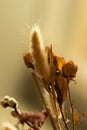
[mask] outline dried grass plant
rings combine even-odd
[[[18,108],[18,104],[16,100],[15,99],[8,96],[5,96],[2,100],[1,98],[0,104],[5,108],[10,107],[11,109],[11,114],[14,118],[18,118],[18,123],[14,126],[13,126],[10,124],[4,124],[4,130],[20,130],[19,125],[20,123],[23,127],[25,124],[28,125],[28,130],[39,130],[42,126],[47,117],[49,117],[49,119],[52,125],[53,129],[54,130],[70,130],[69,125],[71,122],[72,126],[72,130],[75,130],[75,124],[78,124],[86,115],[86,113],[83,113],[80,119],[78,116],[78,112],[74,109],[72,99],[70,90],[69,85],[70,81],[75,81],[74,78],[75,78],[78,67],[75,63],[71,60],[67,62],[66,61],[64,58],[59,56],[55,54],[52,48],[52,45],[48,46],[44,46],[41,34],[39,27],[36,26],[32,28],[31,35],[31,45],[30,52],[24,54],[23,58],[26,66],[27,66],[28,69],[32,69],[34,71],[31,73],[35,82],[35,84],[42,100],[44,108],[42,111],[43,112],[20,112],[20,110]],[[71,115],[72,119],[72,120],[67,119],[67,117],[65,114],[64,103],[67,99],[68,98],[70,102]],[[41,82],[43,87],[42,90],[39,83],[40,82]],[[39,80],[39,82],[37,78],[41,79]]]

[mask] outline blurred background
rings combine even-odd
[[[71,89],[72,91],[72,95],[75,100],[75,106],[79,112],[80,116],[82,114],[81,113],[87,111],[87,56],[87,1],[85,0],[43,0],[45,1],[37,0],[7,0],[9,1],[4,0],[0,0],[0,100],[3,96],[8,95],[14,97],[20,102],[19,108],[24,111],[25,110],[31,111],[36,110],[41,110],[42,108],[42,103],[40,99],[40,97],[35,87],[35,85],[32,77],[30,72],[26,67],[23,61],[23,54],[28,51],[30,38],[30,34],[32,26],[36,24],[40,27],[45,46],[46,45],[48,45],[52,44],[53,48],[57,54],[63,57],[65,57],[66,61],[70,60],[72,59],[78,66],[78,71],[76,79],[77,84],[73,83],[70,84]],[[1,123],[6,121],[15,122],[15,119],[14,119],[10,116],[9,111],[4,109],[0,106],[0,126],[1,128]],[[83,120],[79,127],[79,130],[83,130],[82,129],[86,130],[87,128],[87,119]],[[42,128],[42,130],[47,129],[49,129],[49,125],[46,122]]]

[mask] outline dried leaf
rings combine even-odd
[[[20,122],[23,126],[25,122],[29,122],[30,123],[29,127],[35,129],[33,130],[38,130],[40,127],[41,129],[41,127],[43,124],[48,115],[48,110],[44,110],[41,112],[23,112],[20,114],[17,115],[19,116],[15,116],[19,119],[19,124]]]
[[[34,69],[33,60],[32,54],[28,52],[29,53],[24,54],[23,58],[24,60],[25,65],[29,68],[30,68]]]
[[[83,116],[85,118],[87,115],[86,111],[85,113],[84,111],[82,114],[82,118]]]
[[[65,59],[62,57],[57,56],[57,66],[59,71],[62,71],[62,68],[65,63]]]
[[[76,75],[77,69],[78,69],[77,65],[75,65],[73,61],[68,61],[70,62],[65,63],[62,68],[62,74],[66,77],[74,78]]]
[[[75,124],[78,124],[80,120],[79,119],[79,115],[77,110],[74,110],[73,115],[73,119]]]
[[[57,94],[57,99],[60,105],[61,104],[62,106],[63,101],[66,100],[67,96],[67,84],[68,86],[67,79],[66,78],[61,75],[63,74],[59,74],[56,79],[55,85],[55,89]]]
[[[86,118],[87,114],[86,112],[83,112],[80,119],[80,122],[84,119]]]

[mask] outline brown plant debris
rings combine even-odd
[[[39,27],[37,27],[37,26],[33,28],[31,34],[31,47],[28,53],[25,53],[23,56],[24,62],[27,68],[30,69],[30,67],[33,71],[32,75],[34,79],[36,86],[44,105],[45,109],[41,112],[20,112],[18,109],[18,105],[17,101],[13,98],[7,96],[3,98],[0,102],[1,105],[5,108],[9,107],[12,108],[11,115],[16,118],[18,119],[18,124],[21,124],[22,126],[25,124],[29,125],[28,126],[28,130],[39,130],[42,126],[48,115],[54,130],[70,130],[70,129],[67,122],[67,118],[64,113],[63,106],[65,100],[66,102],[67,97],[67,93],[69,94],[70,106],[72,110],[72,114],[71,112],[72,118],[73,130],[75,130],[74,123],[79,123],[86,115],[87,114],[83,113],[80,119],[78,113],[76,110],[74,110],[72,102],[71,95],[70,91],[69,84],[71,80],[74,81],[78,68],[78,66],[71,60],[67,62],[65,59],[65,58],[58,56],[53,50],[52,45],[48,46],[44,46],[44,45]],[[46,103],[44,91],[48,94],[49,101],[50,102]],[[42,90],[39,86],[39,82],[38,84],[37,76],[40,80],[39,81],[43,84]],[[55,119],[55,123],[53,118],[51,113],[53,113],[56,120]],[[46,108],[50,108],[50,112],[49,109]],[[61,123],[61,119],[62,117],[62,121]]]
[[[26,55],[25,53],[24,61],[26,65],[28,68],[32,68],[37,76],[39,77],[43,85],[47,92],[48,92],[51,104],[52,108],[53,107],[54,114],[56,117],[58,126],[59,128],[59,119],[58,119],[61,112],[59,114],[59,107],[62,111],[62,106],[63,102],[67,99],[68,85],[71,79],[72,81],[74,77],[75,78],[78,67],[75,63],[71,60],[67,62],[66,61],[64,58],[57,55],[55,53],[52,48],[52,44],[49,48],[49,46],[44,47],[43,41],[41,36],[40,29],[38,27],[34,27],[32,32],[31,39],[31,49],[30,49],[31,51],[32,49],[31,56],[29,51]],[[28,56],[29,55],[33,58],[28,58]]]
[[[8,96],[6,96],[0,101],[0,105],[1,103],[2,107],[7,108],[7,107],[12,108],[11,113],[11,114],[14,118],[18,118],[18,122],[16,126],[16,128],[20,129],[19,128],[18,126],[20,123],[23,127],[24,124],[27,124],[29,126],[29,130],[39,130],[48,116],[49,112],[50,112],[48,108],[43,110],[41,111],[43,112],[37,112],[39,111],[33,112],[20,112],[17,107],[17,103],[18,103],[15,99]]]

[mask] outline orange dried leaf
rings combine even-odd
[[[58,57],[57,55],[57,66],[60,71],[61,71],[63,66],[65,63],[65,59],[62,57]]]
[[[77,111],[78,110],[74,110],[73,115],[73,119],[75,124],[78,124],[79,122],[79,115]]]

